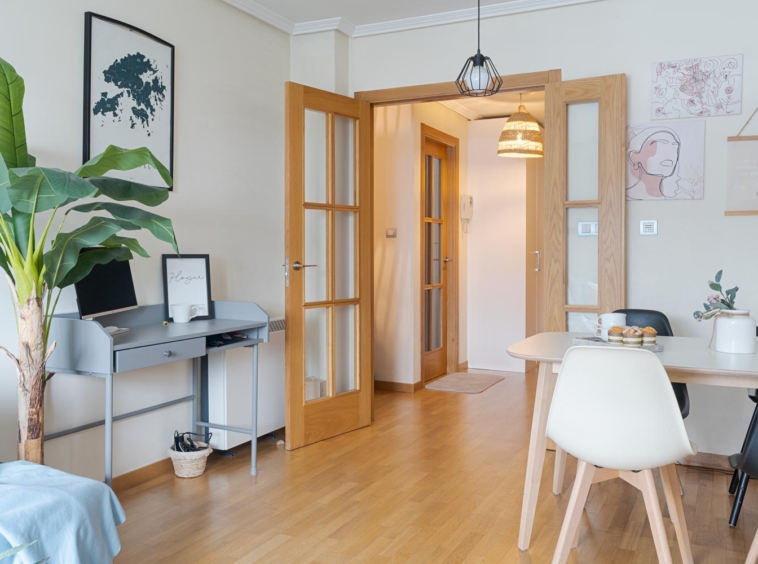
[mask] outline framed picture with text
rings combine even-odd
[[[85,41],[83,163],[102,152],[111,144],[125,149],[148,148],[174,177],[173,157],[174,93],[174,46],[147,32],[123,22],[91,12],[85,12]],[[157,171],[150,167],[142,166],[129,171],[111,171],[109,175],[153,186],[168,187]]]
[[[194,319],[215,319],[215,313],[211,295],[211,287],[209,255],[205,254],[189,255],[162,255],[165,320],[173,321],[171,305],[186,305],[196,307],[198,311]]]

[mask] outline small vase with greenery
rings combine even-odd
[[[735,304],[736,295],[739,289],[738,285],[732,288],[724,291],[721,284],[723,269],[716,273],[714,280],[708,282],[711,290],[718,292],[708,296],[706,301],[703,305],[705,311],[695,311],[693,315],[697,321],[708,320],[726,311],[737,311]]]
[[[18,378],[18,457],[43,464],[44,402],[45,387],[53,375],[46,370],[46,364],[56,345],[48,343],[51,322],[62,290],[84,278],[95,265],[132,259],[132,252],[144,257],[149,255],[136,239],[119,235],[121,231],[146,230],[178,251],[173,227],[170,220],[137,207],[125,205],[117,202],[133,201],[146,206],[157,206],[168,199],[168,190],[107,176],[110,171],[125,171],[145,166],[153,167],[170,187],[172,180],[166,167],[146,148],[128,150],[111,146],[72,173],[55,168],[39,167],[27,150],[23,110],[24,82],[9,63],[0,58],[0,217],[0,267],[4,270],[11,290],[18,333],[18,353],[14,355],[4,348],[0,348],[15,364]],[[68,231],[61,230],[69,214],[91,214],[102,211],[105,215],[93,215],[85,225]],[[90,252],[79,254],[85,247],[98,247]]]

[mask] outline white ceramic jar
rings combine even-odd
[[[750,310],[726,310],[715,318],[714,335],[714,349],[719,352],[738,354],[756,354],[756,320],[750,316]]]

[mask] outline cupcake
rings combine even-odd
[[[657,335],[657,331],[653,328],[648,326],[642,329],[642,340],[644,346],[651,346],[656,344]]]
[[[636,326],[631,327],[627,327],[623,332],[623,342],[624,346],[635,347],[639,347],[642,345],[643,335],[642,331]]]
[[[623,344],[623,334],[624,328],[619,326],[612,326],[608,331],[608,343],[612,344],[621,345]]]

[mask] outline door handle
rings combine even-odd
[[[444,260],[444,263],[448,263],[453,261],[454,260],[446,257]]]
[[[537,250],[532,252],[537,255],[537,265],[535,269],[533,270],[536,272],[540,272],[541,270],[541,251]]]
[[[304,265],[299,262],[300,261],[296,261],[292,264],[292,268],[295,270],[299,270],[298,271],[304,268],[315,267],[319,266],[314,264],[308,265]]]

